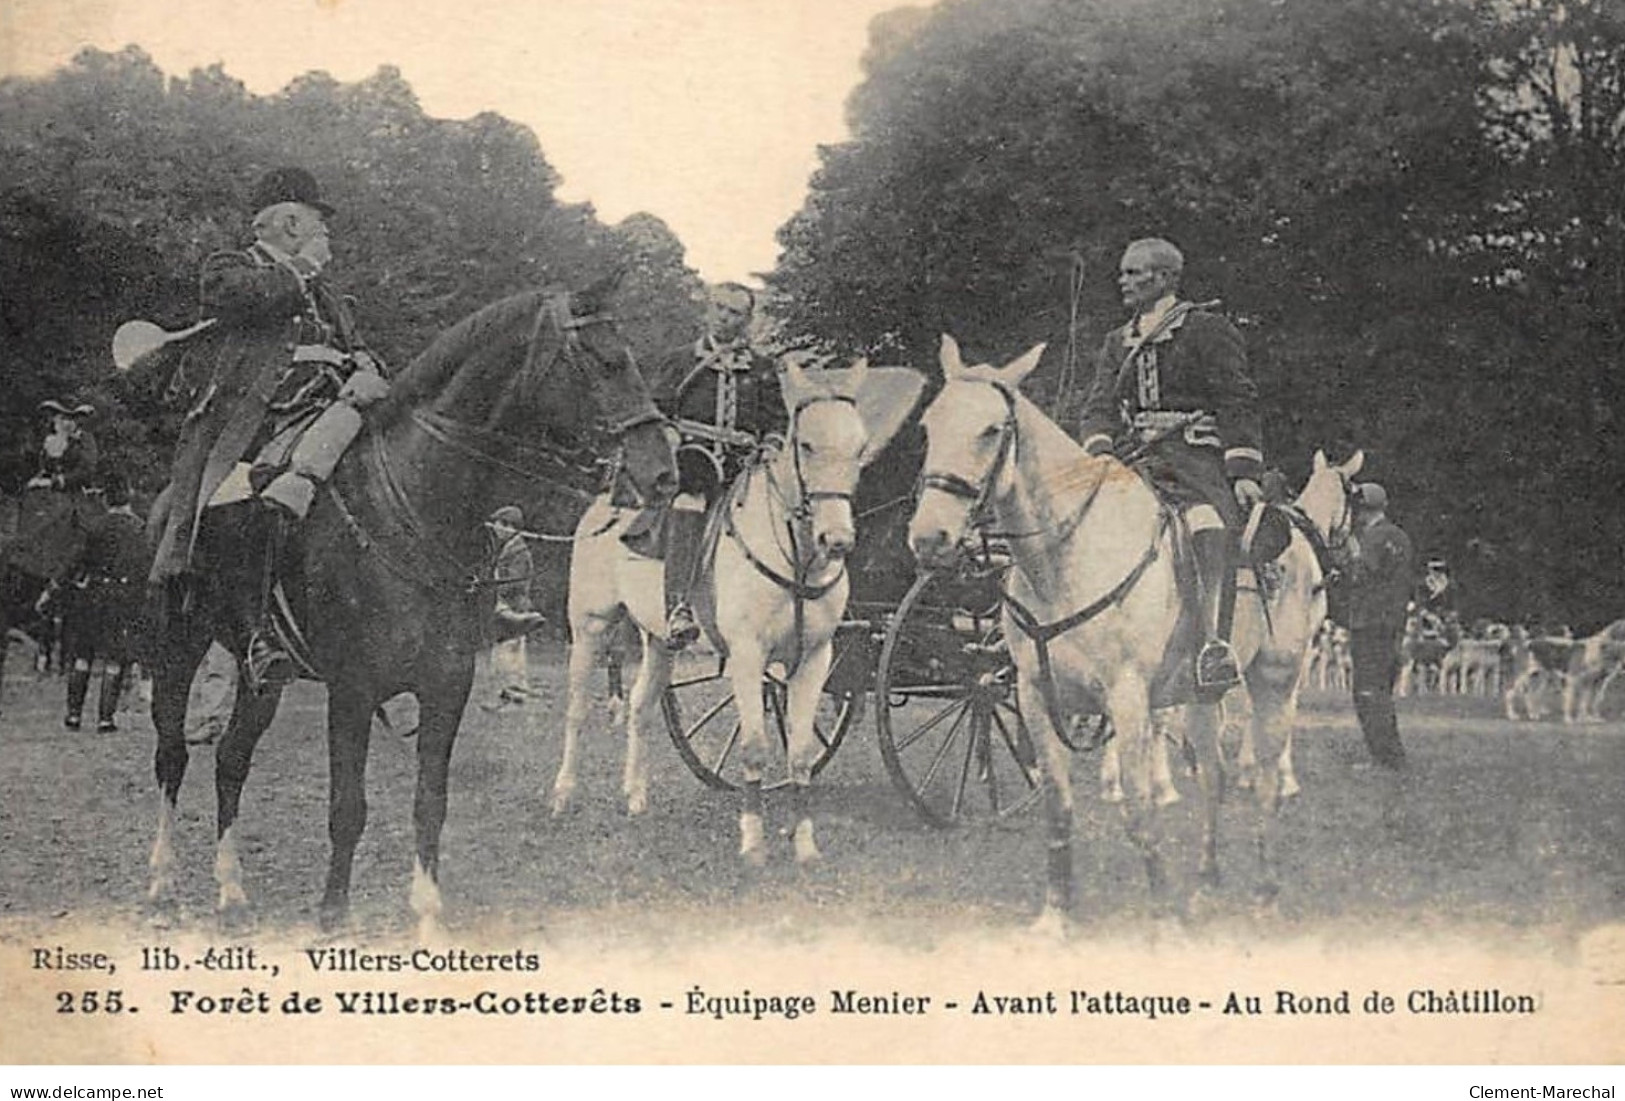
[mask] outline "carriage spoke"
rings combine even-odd
[[[979,756],[978,745],[985,736],[983,729],[984,721],[981,716],[970,711],[971,719],[965,755],[960,767],[959,774],[950,807],[950,817],[957,820],[961,813],[973,763]]]
[[[733,750],[738,743],[742,729],[742,723],[736,720],[732,726],[730,733],[712,767],[712,771],[717,775],[721,775]]]
[[[728,694],[705,711],[698,719],[683,732],[684,739],[691,743],[700,730],[727,707],[733,703],[733,694]]]
[[[966,715],[969,713],[967,707],[962,709],[934,754],[919,784],[919,790],[924,791],[930,787],[939,769],[948,756]]]
[[[1029,790],[1036,789],[1037,783],[1033,773],[1036,767],[1036,761],[1032,752],[1033,748],[1024,733],[1018,738],[1012,735],[1003,718],[998,714],[998,710],[994,709],[991,716],[994,724],[998,727],[1001,739],[1018,767],[1020,777]],[[1015,716],[1019,725],[1021,720],[1018,712]]]
[[[903,753],[941,723],[948,715],[958,709],[962,715],[969,706],[969,701],[962,698],[956,698],[910,733],[896,741],[896,748],[899,754]]]
[[[999,706],[993,710],[992,717],[999,729],[1003,741],[1009,750],[1010,754],[1020,767],[1022,775],[1029,787],[1036,787],[1032,774],[1037,768],[1037,754],[1019,711],[1012,704],[1000,704],[1004,709],[1009,710],[1017,725],[1018,734],[1012,734],[999,712]]]

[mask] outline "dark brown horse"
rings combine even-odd
[[[483,308],[442,335],[402,373],[320,494],[282,571],[283,587],[308,647],[308,663],[328,686],[331,858],[319,919],[330,930],[347,920],[352,860],[367,817],[364,778],[372,716],[385,699],[409,691],[419,700],[415,811],[416,857],[410,899],[423,940],[440,932],[439,839],[446,814],[448,764],[494,599],[492,542],[483,522],[497,506],[519,500],[547,510],[566,531],[593,492],[592,460],[611,440],[619,443],[622,474],[648,500],[675,491],[672,444],[627,345],[604,306],[609,286],[578,293],[527,292]],[[258,503],[211,508],[198,538],[199,567],[187,591],[169,591],[153,647],[155,766],[162,796],[149,899],[162,904],[171,886],[176,802],[189,754],[183,731],[188,686],[211,638],[243,655],[255,585],[253,541],[261,537]],[[216,867],[222,921],[239,924],[248,915],[233,830],[254,747],[276,713],[280,692],[253,693],[240,678],[235,713],[217,748],[218,845]]]

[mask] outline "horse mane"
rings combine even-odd
[[[475,351],[488,346],[494,333],[508,331],[519,317],[534,319],[546,290],[533,289],[515,294],[482,307],[441,333],[392,380],[390,392],[371,413],[374,424],[380,428],[388,426],[401,416],[443,391],[453,375],[464,366]]]

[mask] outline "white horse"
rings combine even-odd
[[[1151,709],[1186,703],[1186,742],[1194,755],[1204,806],[1198,877],[1205,886],[1217,882],[1216,820],[1222,785],[1218,703],[1196,699],[1191,684],[1193,657],[1202,640],[1175,571],[1175,529],[1169,509],[1137,473],[1111,456],[1090,456],[1017,389],[1039,361],[1042,345],[1003,368],[964,365],[955,341],[943,337],[941,359],[946,385],[923,416],[928,441],[921,495],[909,530],[910,546],[923,565],[946,566],[978,527],[1006,533],[1015,565],[1006,584],[1005,633],[1018,669],[1020,710],[1044,747],[1049,860],[1042,926],[1065,928],[1072,903],[1073,801],[1066,748],[1054,728],[1072,712],[1106,712],[1115,726],[1125,799],[1121,805],[1129,835],[1143,857],[1158,913],[1169,911],[1170,892],[1159,842],[1158,807],[1174,798],[1165,742],[1154,734]],[[1271,904],[1278,891],[1273,835],[1306,653],[1326,612],[1321,568],[1309,537],[1295,529],[1270,593],[1245,584],[1239,594],[1233,638],[1251,700],[1252,761],[1241,762],[1241,780],[1255,792],[1254,836],[1259,868],[1258,900]],[[1335,467],[1317,452],[1312,477],[1297,502],[1320,543],[1330,546],[1346,539],[1351,520],[1347,483],[1361,457]]]
[[[833,636],[845,612],[850,584],[844,559],[856,541],[851,502],[861,467],[877,455],[910,415],[924,386],[924,377],[908,368],[871,368],[861,359],[849,369],[821,370],[786,362],[782,389],[789,417],[788,440],[776,453],[744,470],[719,505],[721,528],[695,605],[711,642],[725,655],[740,720],[739,751],[745,778],[740,828],[740,855],[752,865],[765,862],[761,780],[769,753],[761,682],[771,663],[786,669],[788,761],[797,861],[819,858],[806,796],[820,745],[814,730],[815,713],[831,661]],[[606,497],[600,499],[581,520],[570,576],[569,615],[572,635],[564,755],[553,789],[553,812],[566,810],[576,789],[580,733],[588,710],[589,680],[607,635],[624,611],[641,630],[643,655],[627,708],[628,745],[623,780],[629,814],[647,809],[647,766],[644,743],[672,674],[672,657],[665,647],[664,564],[630,554],[619,541],[625,517],[616,518]]]

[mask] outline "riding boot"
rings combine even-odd
[[[699,581],[704,556],[701,544],[704,532],[705,513],[684,509],[673,509],[670,518],[671,529],[666,548],[666,577],[683,579],[667,616],[666,648],[672,652],[680,652],[699,639],[701,628],[690,599]]]
[[[108,733],[118,730],[115,715],[126,677],[127,665],[104,665],[99,691],[97,732]]]
[[[88,692],[88,688],[91,674],[89,668],[79,669],[76,664],[70,669],[67,676],[67,708],[64,720],[64,727],[71,730],[81,729],[83,709]]]
[[[283,508],[273,505],[265,505],[268,531],[265,541],[255,626],[249,640],[246,664],[250,684],[256,692],[283,687],[295,680],[297,673],[293,660],[282,645],[272,619],[272,597],[278,578],[278,569],[284,547],[291,537],[295,518]]]
[[[1235,567],[1231,549],[1231,534],[1226,528],[1212,528],[1193,533],[1193,541],[1202,591],[1204,644],[1197,657],[1195,679],[1198,695],[1215,700],[1240,683],[1240,672],[1236,655],[1230,641],[1235,599]]]

